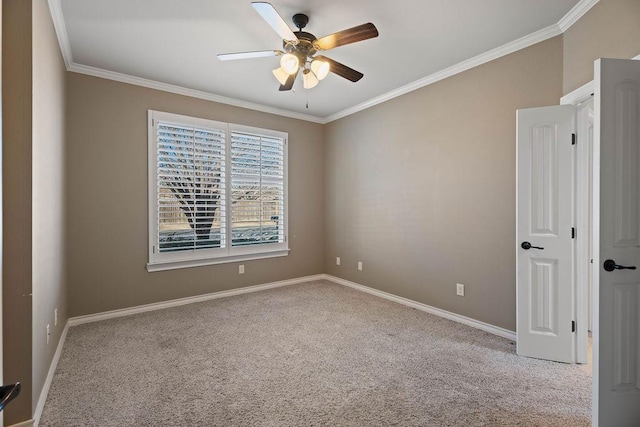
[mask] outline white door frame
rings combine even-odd
[[[588,363],[588,335],[592,302],[593,298],[589,293],[592,289],[591,282],[593,267],[591,253],[591,244],[593,237],[592,217],[591,213],[593,180],[592,168],[593,152],[593,141],[588,138],[589,120],[589,110],[593,112],[593,98],[589,94],[586,99],[576,104],[576,130],[577,136],[575,182],[574,188],[576,208],[575,213],[576,235],[575,266],[575,294],[576,332],[575,336],[576,354],[576,363]]]
[[[3,290],[2,274],[3,270],[3,265],[2,261],[3,255],[3,214],[2,199],[3,195],[2,188],[3,183],[2,176],[2,152],[3,148],[2,139],[2,91],[1,89],[2,75],[1,71],[2,67],[2,36],[2,11],[3,1],[0,0],[0,385],[4,384],[3,373],[3,324],[2,320],[3,316],[3,309],[2,311],[3,300],[2,296]],[[0,413],[0,427],[4,427],[4,411]]]
[[[594,237],[593,228],[588,228],[589,218],[592,224],[596,224],[593,214],[594,206],[590,207],[589,211],[590,215],[586,215],[583,209],[593,198],[592,192],[596,175],[595,167],[591,169],[588,162],[596,163],[592,146],[590,147],[585,138],[579,134],[585,132],[580,127],[582,120],[578,120],[578,140],[576,164],[576,184],[575,188],[577,240],[575,253],[576,259],[575,303],[576,325],[575,343],[576,347],[576,363],[587,363],[589,316],[593,309],[594,299],[593,286],[591,297],[587,294],[589,289],[584,280],[588,278],[588,269],[594,268],[590,261],[587,265],[585,254],[590,253],[590,245]],[[580,106],[593,101],[594,82],[591,81],[562,97],[560,101],[561,105],[575,105],[579,115],[580,111]],[[590,170],[592,173],[590,185],[585,185],[584,177],[589,175]],[[591,304],[591,310],[588,309],[587,304]]]

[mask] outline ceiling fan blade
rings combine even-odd
[[[343,64],[321,55],[314,58],[316,59],[330,63],[330,71],[350,81],[355,82],[359,81],[364,75],[361,73]]]
[[[293,85],[298,74],[299,69],[295,74],[289,76],[286,81],[284,85],[279,86],[279,91],[288,91],[292,89]]]
[[[266,57],[278,56],[283,54],[284,52],[277,50],[269,50],[267,51],[261,51],[243,52],[222,54],[218,54],[217,57],[220,60],[224,61],[242,59],[248,59]]]
[[[377,29],[373,23],[367,23],[335,33],[316,40],[313,44],[317,50],[328,50],[337,47],[377,37],[379,34]]]
[[[297,37],[271,4],[267,2],[251,2],[253,7],[261,16],[280,36],[283,40],[292,41],[298,41]]]

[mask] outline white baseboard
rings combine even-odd
[[[15,424],[10,425],[12,426],[7,426],[10,427],[32,427],[36,425],[34,420],[32,419]]]
[[[346,286],[364,292],[429,313],[491,333],[511,340],[516,342],[516,333],[512,331],[502,328],[451,312],[434,307],[402,297],[398,296],[337,277],[329,275],[325,275],[325,279],[341,285]]]
[[[251,286],[206,294],[143,305],[93,314],[69,318],[68,325],[72,326],[136,314],[145,312],[152,311],[215,299],[265,290],[317,280],[321,280],[326,277],[323,273],[318,275],[310,276]]]
[[[67,327],[141,313],[200,302],[270,289],[318,280],[326,280],[355,289],[423,311],[445,318],[515,341],[516,333],[512,331],[457,314],[389,293],[371,288],[366,286],[327,274],[309,276],[229,290],[149,304],[70,318],[65,329],[65,335]]]
[[[39,423],[53,379],[61,354],[68,331],[69,325],[69,321],[67,321],[64,328],[59,341],[53,358],[44,384],[40,394],[31,425],[37,427]]]

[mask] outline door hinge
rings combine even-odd
[[[576,322],[574,321],[572,321],[572,326],[571,324],[572,329],[572,333],[576,332]]]
[[[156,247],[154,244],[153,248],[153,252],[155,255],[156,251]]]
[[[575,133],[572,133],[572,140],[571,145],[576,145],[577,141],[577,138]]]
[[[576,235],[576,232],[574,227],[572,227],[571,236],[572,239],[575,239]]]

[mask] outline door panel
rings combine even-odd
[[[557,204],[558,196],[557,191],[558,187],[557,166],[557,148],[556,127],[548,124],[534,125],[530,128],[532,135],[531,154],[532,158],[531,167],[531,231],[531,235],[552,235],[557,236]]]
[[[572,137],[575,111],[573,106],[556,106],[521,110],[517,114],[517,244],[517,351],[519,355],[563,362],[574,362],[574,355],[572,330],[573,308],[573,249],[572,238],[573,162]],[[522,246],[523,242],[529,242],[532,248],[526,249]]]
[[[600,230],[593,235],[600,241],[593,244],[600,254],[594,254],[594,264],[598,266],[599,272],[594,278],[594,291],[596,298],[594,309],[594,425],[637,426],[640,420],[640,270],[620,270],[606,271],[603,266],[605,260],[613,260],[619,265],[640,267],[640,178],[638,169],[640,165],[640,61],[602,59],[596,62],[595,123],[595,155],[594,169],[600,168],[594,191],[594,221]]]
[[[638,322],[638,315],[640,292],[640,284],[636,283],[630,284],[620,284],[616,283],[613,287],[614,329],[613,337],[614,341],[614,372],[613,391],[634,391],[640,389],[640,385],[638,373],[638,346],[640,342],[638,338],[639,331]]]
[[[638,123],[635,119],[638,114],[639,89],[637,82],[624,82],[615,86],[615,145],[614,150],[616,179],[615,188],[615,238],[614,247],[632,247],[640,245],[638,205]]]

